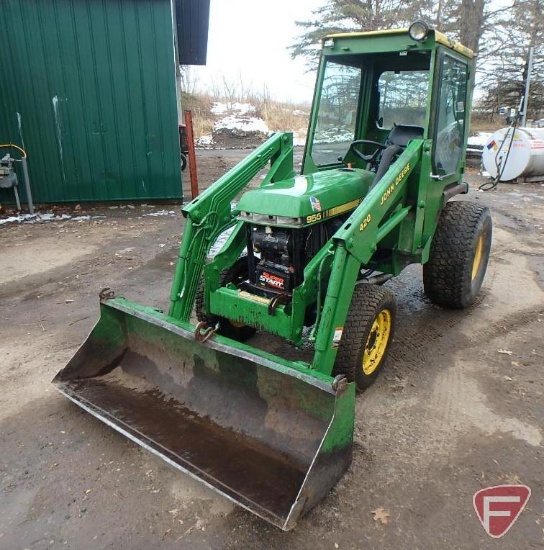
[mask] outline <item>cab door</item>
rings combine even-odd
[[[464,171],[465,164],[464,155],[469,121],[467,109],[470,78],[470,69],[466,60],[454,56],[448,52],[442,51],[439,60],[437,93],[434,109],[434,122],[432,157],[433,178],[448,182],[459,181]]]

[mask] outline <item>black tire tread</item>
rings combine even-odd
[[[356,370],[360,362],[361,350],[366,344],[366,338],[377,314],[381,309],[381,305],[385,303],[392,304],[393,327],[389,342],[393,340],[395,312],[395,297],[391,290],[381,286],[364,283],[359,283],[355,287],[335,362],[333,375],[344,375],[350,381],[356,381]],[[362,387],[358,383],[358,389],[363,390],[372,383],[385,362],[388,350],[387,349],[380,365],[376,370],[368,384]]]
[[[488,208],[470,201],[454,201],[446,204],[440,215],[438,225],[432,242],[429,261],[423,267],[423,281],[425,294],[433,303],[444,307],[455,308],[462,308],[468,305],[466,293],[466,282],[472,273],[473,253],[471,244],[477,236],[480,226],[480,220],[490,214]],[[487,257],[482,260],[487,263]]]

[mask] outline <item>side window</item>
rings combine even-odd
[[[468,77],[468,69],[466,64],[449,56],[445,55],[442,61],[439,96],[436,107],[437,111],[432,160],[435,173],[443,175],[453,174],[458,171],[463,149],[465,130],[467,83]]]
[[[391,128],[396,124],[421,126],[426,127],[426,112],[429,78],[429,71],[384,71],[378,80],[379,102],[379,126],[383,128]]]

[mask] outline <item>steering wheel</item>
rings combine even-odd
[[[384,143],[368,140],[354,140],[350,145],[349,150],[357,157],[362,160],[366,162],[374,162],[381,151],[387,148],[387,145],[383,144]],[[366,155],[360,152],[355,146],[362,145],[371,145],[377,147],[373,154]]]

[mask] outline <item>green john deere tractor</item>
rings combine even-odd
[[[294,170],[292,134],[278,132],[183,209],[186,222],[171,293],[169,314],[102,292],[100,320],[82,347],[53,381],[60,391],[83,408],[180,469],[201,480],[235,502],[285,530],[293,527],[298,517],[322,499],[348,468],[351,461],[356,388],[368,388],[382,368],[395,330],[395,298],[384,283],[411,263],[422,263],[424,292],[434,304],[459,309],[472,304],[483,282],[490,251],[492,226],[487,208],[468,201],[449,201],[469,188],[462,181],[474,66],[472,52],[418,21],[406,30],[331,35],[324,40],[301,174]],[[305,336],[313,345],[312,361],[291,361],[251,345],[251,337],[256,330],[277,335],[298,346]],[[246,190],[253,177],[270,164],[260,187]]]

